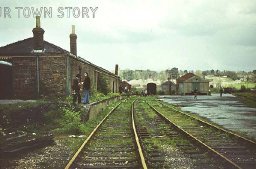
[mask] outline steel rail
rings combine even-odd
[[[132,116],[132,124],[134,135],[138,149],[140,158],[141,164],[143,168],[143,169],[147,169],[148,168],[146,163],[145,158],[143,153],[142,148],[140,144],[139,138],[137,133],[136,128],[134,117],[134,102],[137,100],[134,100],[132,104],[132,114],[131,112]]]
[[[148,103],[147,103],[150,107],[153,110],[164,119],[169,123],[174,126],[187,136],[191,138],[198,143],[204,147],[209,150],[213,153],[217,155],[221,158],[225,160],[227,162],[234,167],[238,169],[242,169],[241,167],[231,160],[229,159],[225,156],[220,153],[209,146],[200,140],[195,137],[172,122],[166,117],[161,113],[158,111],[152,106]]]
[[[234,137],[237,137],[242,140],[245,141],[251,145],[251,146],[256,147],[256,142],[247,138],[244,137],[233,132],[217,126],[210,123],[201,119],[194,117],[179,110],[173,107],[171,107],[163,103],[161,103],[162,105],[167,106],[167,107],[172,109],[173,110],[182,114],[198,121],[202,123],[210,126],[216,129],[224,132],[229,134]]]
[[[80,153],[84,147],[89,141],[96,132],[98,129],[102,124],[109,116],[118,106],[119,108],[119,106],[122,102],[119,103],[119,104],[112,109],[111,110],[101,121],[94,129],[91,133],[83,143],[77,151],[73,156],[66,166],[65,169],[69,169],[74,162],[77,157]]]

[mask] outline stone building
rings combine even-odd
[[[161,91],[164,93],[162,94],[168,95],[177,93],[176,92],[176,84],[171,81],[167,81],[161,84]]]
[[[177,79],[177,90],[178,94],[185,95],[193,94],[196,90],[198,94],[200,94],[204,95],[208,94],[209,88],[209,80],[204,79],[192,73],[188,73],[182,76]]]
[[[102,75],[107,79],[109,90],[113,92],[119,92],[120,77],[118,75],[118,66],[116,65],[115,73],[112,73],[82,58],[77,56],[77,36],[75,33],[75,26],[72,27],[72,32],[70,35],[70,52],[44,40],[44,31],[40,25],[40,17],[36,17],[36,27],[32,30],[33,34],[33,37],[22,40],[2,47],[0,47],[0,61],[7,64],[0,64],[0,71],[5,70],[4,74],[1,78],[1,91],[5,90],[10,92],[4,95],[0,93],[0,98],[15,98],[26,99],[37,98],[41,96],[65,96],[71,94],[71,89],[72,81],[79,72],[82,76],[87,71],[90,77],[92,89],[97,90],[99,76]],[[7,69],[6,66],[10,66]]]

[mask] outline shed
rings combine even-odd
[[[177,93],[176,92],[176,84],[171,81],[167,81],[161,84],[161,89],[163,93],[163,94],[168,95]]]
[[[185,95],[194,94],[195,91],[197,91],[197,93],[203,95],[207,95],[209,90],[209,80],[204,79],[192,73],[188,73],[184,75],[177,79],[177,90],[178,94]]]

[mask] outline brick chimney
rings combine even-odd
[[[45,31],[40,27],[40,16],[36,16],[36,27],[31,31],[33,32],[33,36],[34,44],[33,43],[34,50],[43,50],[44,48],[44,38],[43,36]]]
[[[75,25],[72,25],[72,33],[70,35],[70,53],[76,56],[77,56],[77,35],[75,33]]]
[[[118,75],[118,64],[116,64],[115,67],[115,75],[119,76]]]

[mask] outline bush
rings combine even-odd
[[[159,95],[164,95],[165,94],[163,90],[162,92],[161,90],[156,93]]]
[[[73,134],[79,134],[83,133],[83,124],[81,122],[81,113],[79,110],[78,112],[71,110],[67,108],[65,108],[63,109],[64,113],[63,118],[61,120],[61,125],[62,129],[61,130],[66,133]]]
[[[246,91],[246,89],[245,85],[241,85],[241,87],[240,91],[242,92]]]

